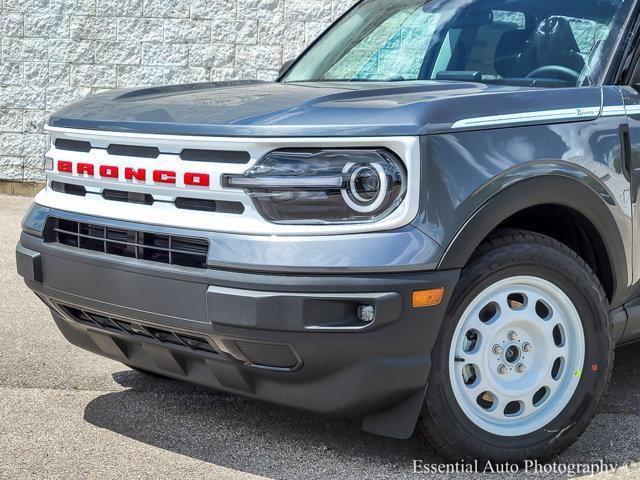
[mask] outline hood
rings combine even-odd
[[[510,124],[518,123],[521,114],[550,111],[578,110],[576,119],[584,120],[586,116],[597,116],[601,102],[601,88],[546,89],[526,87],[494,86],[476,83],[439,81],[421,81],[400,83],[334,82],[289,84],[268,82],[229,82],[182,85],[112,91],[94,95],[54,113],[48,125],[56,127],[153,134],[278,137],[319,136],[371,136],[416,135],[446,131],[452,128],[486,128],[489,123],[476,120],[484,118],[513,118]],[[524,120],[545,123],[545,116],[525,115]]]

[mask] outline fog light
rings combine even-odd
[[[440,304],[444,296],[445,288],[437,288],[439,289],[423,290],[413,291],[412,303],[414,308],[419,308],[423,307],[436,306]]]
[[[359,320],[364,323],[372,323],[375,318],[375,308],[370,305],[359,305],[357,309],[357,315]]]

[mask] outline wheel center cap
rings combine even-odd
[[[521,356],[521,352],[518,346],[514,345],[510,345],[505,351],[504,357],[506,362],[510,364],[511,364],[517,363]]]

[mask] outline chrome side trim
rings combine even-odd
[[[602,111],[601,116],[605,117],[616,116],[624,116],[628,113],[627,112],[624,105],[618,105],[614,106],[605,106]]]
[[[627,115],[640,115],[640,105],[627,105],[626,107],[626,111]]]
[[[595,119],[601,114],[601,106],[594,106],[592,107],[549,110],[498,115],[470,118],[457,121],[452,125],[451,129],[458,129],[476,127],[483,127],[504,125],[508,125],[531,122],[540,122]]]

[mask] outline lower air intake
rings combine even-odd
[[[45,242],[52,243],[124,257],[194,268],[207,268],[207,260],[209,245],[208,240],[196,238],[182,237],[131,230],[50,217],[47,221],[45,229]]]
[[[215,354],[219,353],[209,342],[206,338],[191,334],[142,325],[132,321],[107,316],[90,311],[71,306],[58,304],[57,307],[61,309],[73,320],[78,323],[100,329],[121,334],[129,335],[135,337],[143,337],[147,339],[154,339],[160,343],[173,345],[187,348],[194,351]]]
[[[290,346],[286,344],[280,344],[262,343],[239,340],[235,340],[236,345],[250,362],[255,366],[260,366],[265,367],[291,370],[296,368],[300,365],[300,361]]]

